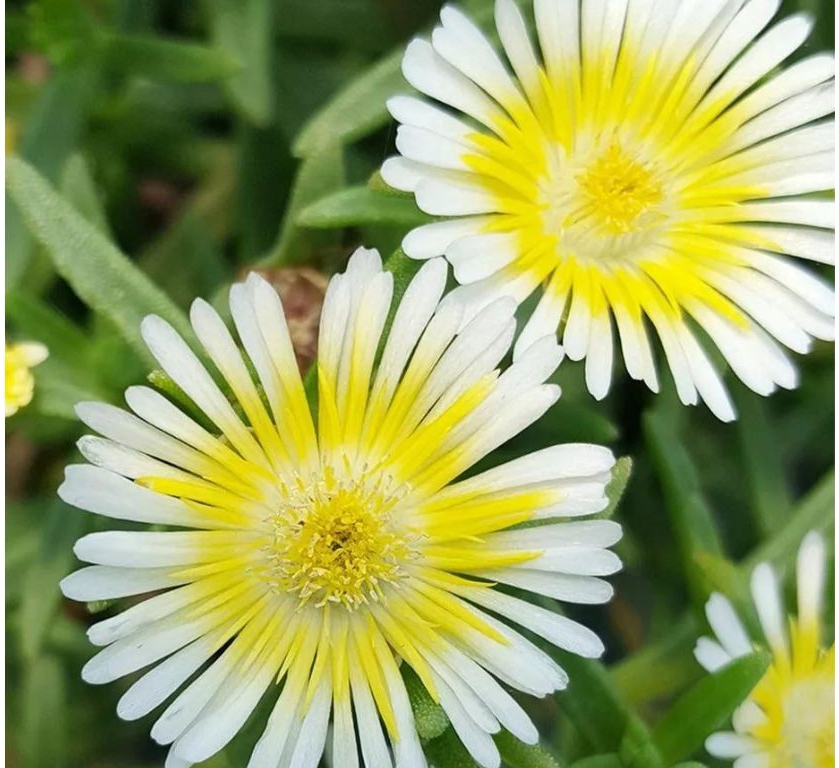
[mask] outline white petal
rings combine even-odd
[[[196,356],[168,322],[151,314],[142,320],[141,331],[145,342],[160,365],[169,376],[223,432],[246,459],[260,465],[269,467],[261,449],[249,431],[242,423],[230,404]]]
[[[384,768],[392,768],[392,761],[383,732],[378,712],[366,678],[359,668],[361,663],[349,663],[349,672],[353,703],[358,724],[359,739],[365,768],[379,767]],[[255,765],[248,768],[257,768]]]
[[[611,547],[621,539],[622,531],[620,524],[610,520],[590,520],[588,521],[566,522],[498,532],[487,535],[485,540],[493,548],[519,550],[559,549],[579,546],[601,548]]]
[[[415,192],[419,183],[429,175],[429,169],[426,165],[409,160],[400,156],[388,157],[383,163],[379,173],[386,184],[395,189],[405,192]]]
[[[799,549],[797,560],[797,601],[799,621],[806,626],[817,626],[820,619],[822,593],[824,588],[826,565],[825,543],[820,533],[816,531],[810,531],[804,538]]]
[[[89,465],[71,465],[66,468],[64,482],[58,489],[59,496],[67,503],[90,512],[112,518],[147,523],[160,523],[190,527],[204,527],[206,522],[199,513],[195,512],[180,500],[161,495],[109,471]]]
[[[502,583],[567,602],[579,604],[600,604],[608,602],[614,596],[614,589],[609,583],[599,578],[531,570],[524,567],[483,570],[478,575],[491,581]]]
[[[462,13],[452,6],[445,6],[440,13],[442,26],[435,29],[432,35],[432,43],[434,50],[468,78],[479,86],[495,100],[509,110],[515,110],[525,105],[516,86],[493,48],[478,28]]]
[[[708,752],[716,757],[725,758],[734,758],[739,756],[756,750],[757,745],[753,739],[731,732],[720,732],[711,735],[706,741],[705,745]]]
[[[825,229],[817,229],[801,227],[791,227],[770,224],[768,225],[753,225],[748,228],[767,242],[767,248],[780,253],[785,253],[800,258],[832,265],[835,261],[835,237],[833,231]]]
[[[491,220],[486,217],[466,217],[448,221],[444,221],[423,225],[414,229],[406,235],[402,243],[403,249],[408,256],[417,259],[426,259],[437,256],[442,256],[450,245],[460,238],[478,233]]]
[[[813,22],[811,17],[803,14],[796,14],[786,18],[760,37],[735,63],[719,80],[705,98],[705,103],[712,103],[721,98],[729,101],[739,95],[782,62],[805,42],[812,29]]]
[[[517,738],[528,744],[536,744],[539,738],[538,732],[528,716],[518,703],[497,683],[487,671],[467,655],[450,645],[443,653],[446,662],[480,698],[489,708],[498,721]]]
[[[585,376],[587,389],[596,400],[602,400],[608,393],[612,378],[613,346],[612,332],[610,316],[608,312],[604,312],[591,318],[590,333],[585,368]]]
[[[569,574],[575,574],[587,576],[606,576],[615,573],[621,569],[622,563],[619,557],[609,550],[579,547],[570,547],[562,549],[549,550],[526,563],[528,567],[538,570],[553,571]]]
[[[700,637],[697,641],[694,651],[694,655],[698,663],[707,671],[713,673],[727,664],[732,660],[731,656],[715,641],[707,637]]]
[[[70,599],[85,602],[114,599],[147,593],[179,585],[188,580],[184,578],[173,576],[171,568],[153,569],[142,569],[100,566],[89,566],[76,571],[62,579],[60,586],[63,594]]]
[[[785,224],[790,224],[828,229],[833,229],[835,205],[832,200],[801,199],[797,200],[781,201],[771,200],[742,204],[739,214],[740,221],[748,221]]]
[[[736,418],[734,407],[730,397],[718,373],[693,335],[686,326],[682,325],[678,327],[678,336],[686,357],[695,386],[699,395],[716,417],[724,422],[730,422]]]
[[[472,117],[491,128],[503,117],[503,113],[481,90],[438,54],[427,41],[414,39],[407,46],[402,65],[402,71],[407,81],[418,90]]]
[[[181,617],[175,616],[166,618],[142,630],[103,649],[85,664],[82,670],[82,678],[87,682],[93,684],[103,684],[138,670],[176,651],[194,640],[212,628],[212,620],[205,618],[185,620]]]
[[[581,624],[558,614],[495,590],[478,589],[464,595],[469,599],[533,632],[558,647],[586,658],[599,658],[605,650],[602,642],[596,634]]]
[[[150,712],[176,691],[182,684],[186,682],[199,667],[208,660],[217,648],[218,636],[208,635],[183,648],[153,668],[133,684],[120,699],[117,706],[117,714],[123,719],[131,721],[141,718]]]
[[[734,107],[738,114],[748,119],[795,95],[826,81],[833,77],[835,70],[834,54],[826,52],[821,52],[803,59],[790,65],[752,91]]]
[[[393,117],[402,124],[422,128],[454,141],[463,143],[468,141],[468,136],[475,130],[452,114],[427,102],[412,96],[399,95],[387,100],[387,109]]]
[[[752,644],[741,622],[728,599],[718,593],[713,593],[706,604],[705,610],[708,621],[716,636],[729,656],[735,658],[749,654],[753,649]]]
[[[519,257],[518,236],[514,233],[495,232],[464,237],[453,242],[446,250],[446,256],[453,266],[456,279],[461,284],[471,283],[490,276]]]
[[[402,125],[397,129],[395,145],[398,151],[409,160],[439,168],[470,173],[470,168],[464,157],[471,151],[469,147],[420,127],[406,125]]]
[[[764,634],[772,650],[776,654],[785,656],[787,652],[787,643],[785,627],[785,616],[776,574],[770,565],[761,562],[754,570],[751,579],[751,589],[754,602]]]
[[[320,761],[326,741],[331,703],[331,682],[329,673],[325,672],[312,697],[302,723],[290,764],[290,768],[316,768]]]
[[[537,340],[549,335],[555,336],[563,313],[568,296],[568,290],[555,290],[552,282],[550,286],[544,291],[535,309],[522,330],[516,342],[514,353],[514,359],[518,359],[525,350]]]
[[[459,700],[442,677],[432,672],[433,678],[439,694],[441,704],[456,734],[474,760],[483,768],[500,768],[501,762],[498,750],[490,735],[479,727],[468,714]]]
[[[507,56],[518,78],[525,90],[532,104],[542,96],[538,62],[534,53],[521,12],[513,0],[497,0],[495,7],[495,21],[499,36]]]
[[[471,175],[452,171],[439,171],[435,175],[419,182],[415,192],[417,205],[423,211],[431,215],[450,216],[465,216],[498,212],[503,205],[491,192],[474,180]]]

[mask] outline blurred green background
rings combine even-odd
[[[71,407],[81,399],[120,401],[124,387],[145,380],[149,365],[137,343],[136,320],[150,307],[175,314],[197,295],[223,302],[227,285],[252,267],[267,271],[292,311],[301,365],[312,361],[312,333],[326,276],[342,267],[352,249],[362,243],[390,256],[409,227],[426,219],[408,198],[386,192],[374,172],[393,149],[393,127],[385,111],[384,99],[408,88],[398,71],[402,49],[412,36],[429,30],[441,4],[432,0],[40,0],[6,3],[6,145],[54,184],[70,207],[48,195],[25,217],[14,203],[6,201],[6,337],[41,341],[50,348],[50,359],[37,369],[33,404],[6,422],[6,765],[28,768],[143,768],[162,765],[164,753],[147,736],[152,716],[134,724],[119,721],[114,706],[129,680],[96,689],[81,682],[78,672],[93,650],[83,634],[87,626],[116,609],[112,605],[80,606],[61,599],[56,582],[75,567],[71,542],[102,523],[59,502],[54,494],[66,463],[79,459],[73,443],[82,433]],[[674,700],[703,676],[691,656],[692,643],[704,627],[701,608],[711,589],[723,589],[743,603],[747,569],[764,555],[788,571],[801,537],[809,528],[833,529],[834,347],[819,343],[801,365],[802,387],[761,401],[727,376],[742,417],[734,425],[721,425],[705,410],[679,407],[668,381],[658,398],[619,373],[605,403],[596,404],[584,391],[581,366],[566,362],[557,375],[565,395],[541,422],[496,452],[493,462],[556,442],[580,440],[610,444],[626,461],[612,495],[630,478],[616,516],[627,529],[619,550],[627,569],[614,580],[617,597],[609,606],[573,611],[598,630],[609,649],[604,665],[562,658],[572,672],[572,690],[553,699],[525,703],[540,727],[545,751],[521,757],[512,745],[503,751],[509,766],[569,765],[590,754],[613,755],[589,766],[653,768],[661,757],[655,725]],[[781,15],[805,9],[818,17],[814,35],[798,56],[833,46],[834,3],[826,0],[785,1]],[[460,755],[449,731],[431,721],[423,732],[440,766]],[[708,723],[695,726],[671,757],[713,763],[701,750]],[[246,734],[210,763],[217,768],[243,766],[253,737]],[[492,12],[489,0],[463,0],[486,28]],[[398,256],[393,267],[408,275],[413,267]]]

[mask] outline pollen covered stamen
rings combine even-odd
[[[657,207],[663,198],[662,185],[648,166],[629,157],[617,141],[613,141],[606,150],[584,171],[577,176],[580,195],[580,207],[576,213],[577,222],[586,217],[591,217],[597,220],[605,232],[614,235],[636,232],[646,227],[655,216]]]
[[[412,556],[408,537],[395,527],[391,514],[394,506],[406,493],[405,487],[397,487],[386,477],[379,477],[372,481],[368,478],[358,483],[336,480],[330,471],[323,478],[295,490],[273,519],[275,533],[271,555],[270,581],[278,591],[297,593],[301,603],[322,606],[330,602],[339,603],[350,609],[382,598],[382,586],[399,581],[403,575],[402,565]]]
[[[825,670],[821,673],[793,683],[784,701],[781,731],[777,735],[769,734],[773,741],[779,740],[777,766],[821,768],[831,768],[834,764],[833,698],[834,694],[832,671]]]

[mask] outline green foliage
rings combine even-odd
[[[56,500],[46,508],[46,518],[43,523],[38,550],[27,571],[22,596],[20,624],[21,628],[20,637],[21,650],[24,656],[31,659],[41,653],[46,635],[61,600],[58,583],[71,569],[73,559],[72,546],[84,529],[83,513]]]
[[[407,665],[403,665],[402,674],[411,704],[418,733],[422,742],[428,742],[441,736],[449,727],[449,720],[441,705],[434,701],[417,676]]]
[[[66,679],[67,671],[59,658],[52,654],[45,654],[34,659],[27,665],[21,692],[22,708],[20,719],[20,753],[24,764],[29,768],[65,768],[68,764],[67,745],[68,741],[67,716],[69,704]]]
[[[412,228],[434,220],[420,211],[411,197],[391,194],[366,187],[352,187],[335,193],[319,200],[301,211],[297,219],[298,224],[305,227],[320,229],[329,229],[354,226],[373,225],[383,225]]]
[[[274,3],[269,0],[207,0],[213,34],[218,49],[232,61],[241,63],[237,70],[226,84],[226,89],[235,105],[247,119],[257,125],[267,125],[273,116],[275,98],[272,86],[273,59],[272,34],[274,18]]]
[[[300,213],[313,202],[331,193],[342,186],[344,179],[344,170],[342,152],[340,145],[324,145],[321,150],[306,157],[301,164],[293,185],[290,198],[277,242],[262,263],[266,266],[277,266],[298,263],[320,250],[336,238],[330,234],[317,236],[304,230],[299,220]]]
[[[406,87],[400,71],[403,51],[401,47],[353,80],[311,118],[301,131],[293,147],[296,156],[305,157],[318,152],[325,146],[350,142],[369,134],[387,122],[386,100]]]
[[[532,745],[524,744],[509,733],[502,730],[494,738],[503,762],[509,768],[562,768],[556,758],[541,745]]]
[[[701,746],[708,734],[718,730],[760,681],[769,666],[771,656],[764,652],[757,652],[735,660],[714,674],[706,676],[679,698],[657,725],[654,732],[655,742],[662,757],[668,764],[687,758]]]
[[[152,283],[110,242],[67,203],[38,172],[19,159],[10,158],[7,163],[7,182],[10,193],[36,238],[47,249],[57,271],[91,308],[112,320],[141,357],[151,359],[140,335],[140,322],[145,315],[155,313],[169,321],[183,336],[192,337],[191,330],[185,317],[166,297],[159,288]]]
[[[223,49],[186,42],[139,35],[109,34],[105,40],[104,67],[119,73],[129,73],[135,76],[191,83],[224,80],[240,70],[239,61]]]

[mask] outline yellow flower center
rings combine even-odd
[[[298,594],[301,605],[309,603],[322,606],[329,602],[339,603],[351,610],[382,597],[382,586],[400,581],[404,574],[402,566],[411,556],[410,538],[395,525],[390,513],[397,502],[405,496],[406,488],[397,486],[386,476],[354,482],[336,480],[328,470],[322,478],[307,486],[303,483],[288,496],[288,501],[274,518],[274,536],[271,557],[270,582],[278,591]]]
[[[750,730],[750,735],[756,739],[768,756],[770,768],[834,768],[834,652],[832,647],[826,650],[819,650],[817,628],[791,621],[792,657],[777,658],[753,693],[752,698],[767,718]]]
[[[626,234],[644,229],[655,218],[656,206],[662,201],[663,195],[661,184],[647,166],[629,157],[617,141],[613,141],[606,150],[584,171],[577,178],[583,203],[578,218],[592,216],[605,232],[614,235]]]
[[[667,197],[663,177],[650,162],[646,161],[642,153],[630,151],[632,145],[612,136],[606,141],[595,141],[588,145],[581,145],[569,153],[565,147],[554,145],[546,151],[544,172],[537,186],[536,204],[540,212],[538,229],[533,232],[532,248],[545,235],[555,239],[556,255],[562,259],[570,257],[599,264],[630,259],[643,252],[646,246],[656,241],[660,229],[668,220]]]
[[[833,683],[831,677],[820,676],[794,682],[783,701],[783,724],[780,730],[780,744],[777,751],[776,764],[788,768],[834,768],[834,710]]]

